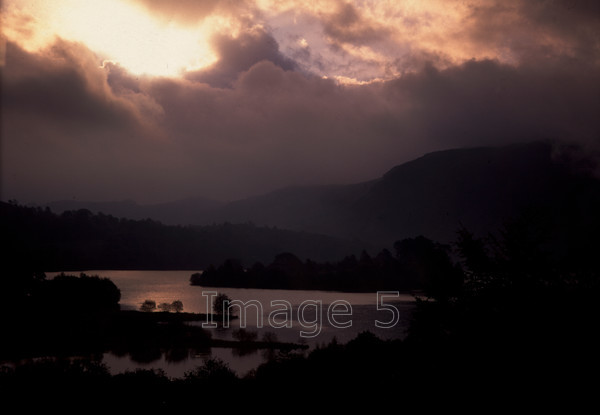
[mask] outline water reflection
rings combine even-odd
[[[238,375],[243,376],[273,356],[278,352],[271,350],[265,350],[259,351],[255,349],[249,350],[226,348],[218,348],[214,347],[209,349],[196,351],[188,350],[184,352],[185,356],[181,360],[181,355],[176,359],[172,359],[173,355],[168,351],[159,354],[149,361],[142,361],[138,360],[137,356],[127,355],[120,355],[110,352],[103,355],[102,360],[110,369],[112,373],[121,373],[138,369],[162,369],[168,377],[179,378],[183,377],[185,373],[201,365],[207,360],[213,358],[217,358],[228,364],[231,369],[235,371]]]
[[[334,338],[341,343],[347,342],[363,331],[370,331],[382,339],[404,338],[415,299],[411,295],[405,294],[389,302],[399,311],[400,319],[393,328],[385,329],[376,327],[375,320],[386,321],[391,317],[385,310],[377,310],[377,293],[349,293],[316,291],[243,289],[191,286],[188,279],[195,270],[185,271],[86,271],[86,273],[110,278],[121,290],[121,309],[137,310],[144,301],[151,300],[157,304],[181,301],[185,312],[201,313],[212,312],[211,304],[207,303],[208,296],[205,292],[216,291],[225,293],[232,299],[244,302],[253,301],[261,304],[261,312],[257,313],[255,308],[248,308],[244,329],[249,333],[255,333],[258,340],[286,342],[304,344],[311,348],[331,342]],[[279,352],[275,350],[214,347],[206,350],[191,350],[183,348],[165,350],[145,346],[127,353],[115,351],[103,355],[103,362],[109,366],[114,373],[137,369],[163,369],[168,376],[180,377],[209,358],[219,358],[228,364],[237,374],[242,376]],[[291,327],[274,327],[269,324],[269,315],[274,309],[271,303],[274,299],[291,303]],[[234,334],[240,331],[241,319],[232,319],[229,328],[224,328],[221,324],[218,328],[208,329],[214,339],[227,340],[237,340]],[[327,317],[328,306],[339,299],[351,304],[351,315],[341,315],[333,322]],[[300,309],[305,300],[322,307],[304,307],[303,315]],[[301,337],[301,332],[309,333],[318,328],[318,334],[314,337]],[[352,322],[348,328],[335,328],[336,322]],[[201,325],[201,322],[190,322],[185,324]],[[306,323],[313,322],[314,328]]]

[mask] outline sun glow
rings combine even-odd
[[[184,71],[199,69],[209,65],[215,61],[216,57],[209,44],[210,28],[208,24],[200,24],[194,27],[181,27],[172,22],[163,22],[154,18],[143,9],[119,0],[67,0],[43,1],[27,0],[14,2],[3,13],[3,31],[7,39],[18,43],[29,51],[38,50],[49,45],[57,36],[66,40],[81,42],[104,59],[116,62],[132,73],[138,75],[167,76],[178,76]]]

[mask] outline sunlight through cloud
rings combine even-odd
[[[176,76],[184,71],[202,68],[214,62],[217,58],[208,45],[209,29],[206,25],[198,25],[192,28],[180,27],[171,22],[165,23],[155,19],[138,7],[115,0],[106,0],[102,2],[75,0],[53,1],[51,7],[47,2],[23,1],[16,3],[12,9],[8,10],[8,28],[5,32],[8,38],[21,44],[28,50],[40,49],[53,42],[55,36],[68,40],[81,42],[104,58],[118,63],[132,73],[137,75]],[[16,28],[19,24],[18,20],[22,21],[27,18],[29,36],[22,36]]]

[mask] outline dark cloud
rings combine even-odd
[[[29,53],[9,42],[7,46],[6,64],[2,69],[2,124],[1,132],[2,146],[1,197],[14,197],[22,201],[39,201],[60,198],[83,197],[91,198],[124,197],[137,186],[150,192],[151,173],[141,138],[150,132],[148,104],[142,99],[132,100],[124,96],[115,95],[107,81],[107,71],[90,51],[80,45],[59,40],[53,47],[35,54]],[[140,173],[145,176],[144,183],[137,182]]]
[[[284,70],[264,60],[243,73],[229,90],[218,90],[207,85],[169,81],[154,84],[149,92],[166,110],[165,122],[191,154],[197,154],[205,168],[219,178],[208,185],[213,195],[223,183],[234,194],[250,194],[288,184],[346,182],[358,181],[376,177],[392,166],[428,151],[468,145],[492,145],[539,139],[570,140],[593,143],[600,131],[596,115],[600,107],[589,87],[599,80],[593,67],[584,68],[574,64],[557,67],[513,67],[493,61],[475,61],[441,71],[429,66],[422,71],[391,82],[343,88],[332,81]]]
[[[94,128],[124,128],[137,122],[136,108],[124,101],[112,96],[97,58],[80,46],[59,40],[53,47],[38,55],[29,54],[10,42],[6,45],[6,65],[3,69],[3,112],[25,114],[46,119],[50,122],[65,124],[85,125]]]
[[[210,84],[216,87],[230,87],[240,74],[250,69],[254,64],[264,60],[269,61],[285,70],[292,70],[296,68],[294,61],[282,55],[279,50],[279,46],[275,39],[263,29],[255,28],[242,33],[236,38],[224,35],[219,35],[212,41],[218,55],[218,60],[212,67],[187,74],[187,79]]]
[[[104,62],[104,66],[107,70],[107,82],[113,91],[117,94],[127,93],[129,91],[136,93],[140,93],[140,78],[132,75],[119,65],[111,62]]]
[[[136,78],[117,65],[106,63],[102,69],[94,55],[81,46],[60,42],[54,50],[32,55],[10,44],[7,50],[7,65],[3,70],[3,140],[2,169],[3,197],[15,197],[23,201],[41,201],[73,197],[94,200],[135,199],[142,202],[170,200],[195,195],[231,199],[248,196],[291,184],[348,183],[376,178],[395,165],[434,150],[463,146],[498,144],[543,138],[579,143],[592,150],[599,148],[600,77],[597,64],[582,57],[557,56],[510,65],[491,60],[475,60],[441,70],[426,62],[393,81],[343,87],[332,80],[299,72],[291,61],[284,59],[271,35],[261,28],[234,38],[218,38],[219,62],[205,71],[188,74],[188,79]]]
[[[166,20],[171,20],[186,24],[196,24],[208,15],[221,3],[236,3],[229,1],[224,2],[217,0],[170,0],[166,1],[162,0],[133,0],[134,2],[142,5],[155,14]]]
[[[366,44],[383,39],[389,35],[389,31],[363,18],[355,6],[350,3],[341,3],[337,12],[331,15],[324,17],[322,22],[325,34],[330,38],[333,44],[348,43],[359,45]]]
[[[568,54],[600,62],[600,2],[592,0],[556,0],[556,7],[545,7],[544,2],[524,2],[521,12],[538,25],[546,29],[557,39],[563,40],[566,44]]]
[[[448,143],[454,146],[486,144],[501,144],[508,141],[523,141],[539,139],[575,140],[593,144],[600,136],[600,123],[596,115],[600,110],[597,85],[600,85],[600,76],[595,66],[569,60],[555,65],[538,64],[516,67],[488,60],[484,61],[471,61],[459,66],[440,71],[430,67],[419,73],[406,76],[390,83],[387,92],[397,99],[409,101],[409,107],[405,112],[411,123],[418,125],[420,132],[441,145]]]
[[[480,2],[471,7],[470,23],[466,27],[470,40],[486,47],[504,48],[514,54],[519,61],[544,59],[555,56],[570,56],[600,62],[600,3],[593,0],[537,0],[531,1],[515,0]]]

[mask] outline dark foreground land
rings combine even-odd
[[[42,347],[55,351],[54,358],[0,369],[0,393],[4,402],[17,403],[20,408],[128,409],[148,411],[182,409],[245,411],[283,401],[292,406],[301,405],[311,408],[319,402],[346,409],[360,402],[374,405],[383,401],[405,407],[440,408],[475,406],[479,410],[526,408],[538,410],[566,403],[570,411],[580,409],[596,396],[600,364],[598,330],[600,326],[599,283],[596,269],[579,262],[577,267],[561,268],[557,261],[539,262],[529,243],[516,249],[510,236],[499,244],[508,250],[499,251],[464,231],[460,242],[465,278],[459,289],[451,292],[440,290],[419,300],[408,335],[405,340],[384,341],[366,332],[346,344],[330,343],[307,354],[279,345],[249,342],[246,347],[273,347],[272,359],[241,379],[221,361],[211,360],[179,379],[171,379],[159,370],[140,370],[114,375],[92,358],[72,359],[78,352],[110,348],[143,360],[168,349],[173,359],[191,347],[215,345],[203,329],[186,326],[182,320],[203,318],[197,315],[109,311],[73,313],[68,303],[63,310],[48,311],[54,321],[58,313],[69,311],[62,323],[52,325],[39,307],[29,322],[33,326],[4,325],[2,351],[17,353],[34,352]],[[23,307],[18,316],[31,308]],[[99,278],[96,283],[110,285]]]
[[[0,353],[6,360],[32,356],[53,357],[0,369],[0,397],[4,405],[14,403],[23,409],[73,408],[82,412],[89,409],[150,411],[179,409],[231,411],[255,409],[266,411],[276,402],[285,402],[273,410],[315,410],[322,398],[336,409],[353,407],[359,400],[370,405],[415,406],[424,409],[463,407],[476,403],[480,413],[495,409],[541,411],[549,407],[576,412],[587,404],[595,405],[600,370],[600,268],[598,264],[600,225],[597,216],[577,227],[577,215],[566,215],[563,209],[548,215],[522,215],[495,234],[480,237],[460,228],[454,249],[460,278],[439,273],[440,267],[432,267],[429,254],[396,257],[428,282],[417,304],[408,335],[404,340],[383,341],[366,332],[346,344],[331,343],[308,353],[265,341],[248,338],[237,346],[272,348],[272,359],[241,379],[220,361],[210,360],[181,379],[170,379],[159,371],[138,371],[114,375],[92,358],[72,359],[108,350],[129,354],[142,361],[168,351],[172,360],[183,359],[191,348],[216,345],[206,331],[181,321],[201,316],[154,313],[124,313],[119,311],[119,292],[112,282],[103,278],[66,276],[49,281],[35,271],[8,267],[1,279],[0,325]]]
[[[120,291],[109,279],[85,275],[75,276],[63,274],[47,281],[43,275],[16,279],[12,287],[4,285],[4,293],[13,292],[12,298],[6,298],[2,315],[2,344],[0,348],[0,360],[28,359],[51,356],[64,357],[94,355],[110,351],[118,355],[129,354],[134,361],[150,362],[160,357],[163,352],[168,352],[171,360],[175,361],[184,359],[191,353],[215,347],[230,347],[242,349],[257,349],[261,348],[289,350],[305,346],[277,342],[275,338],[261,341],[238,335],[238,341],[212,339],[210,332],[197,325],[186,324],[192,322],[219,321],[219,316],[194,313],[125,311],[119,309]]]

